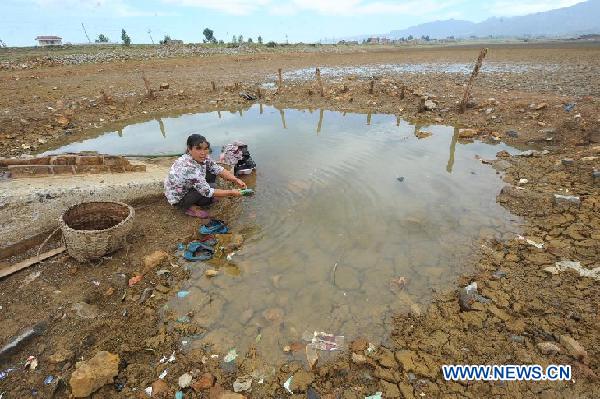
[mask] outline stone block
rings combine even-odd
[[[52,167],[47,165],[9,165],[8,169],[11,174],[12,178],[28,177],[45,176],[53,174]]]
[[[75,166],[71,165],[53,165],[51,167],[55,175],[63,175],[74,174],[76,173],[75,168]]]
[[[104,165],[113,166],[124,166],[129,165],[129,161],[126,159],[120,156],[104,156]]]
[[[92,155],[88,156],[77,156],[76,159],[76,165],[103,165],[104,159],[104,157],[99,155]]]
[[[109,166],[101,165],[76,165],[75,168],[76,168],[76,172],[77,174],[88,173],[106,173],[110,172],[110,168]]]
[[[77,156],[75,155],[60,155],[58,156],[54,156],[50,157],[50,161],[49,164],[54,165],[75,165],[76,163]]]

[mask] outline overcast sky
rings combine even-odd
[[[134,43],[150,43],[149,29],[155,42],[166,35],[189,42],[200,42],[203,37],[202,32],[207,26],[215,31],[215,38],[230,41],[233,35],[243,35],[245,39],[261,35],[264,41],[286,41],[286,36],[290,42],[312,42],[362,34],[383,33],[430,21],[454,18],[478,22],[492,16],[510,16],[521,15],[574,5],[581,0],[403,0],[209,0],[0,0],[0,39],[12,46],[25,46],[37,44],[34,39],[38,35],[57,35],[63,37],[63,42],[80,43],[87,41],[81,26],[83,21],[92,41],[102,32],[113,41],[120,41],[121,28],[125,28]]]

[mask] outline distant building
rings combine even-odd
[[[38,36],[34,39],[38,41],[38,46],[43,46],[62,45],[62,38],[57,36]]]

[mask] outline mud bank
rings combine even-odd
[[[375,82],[373,94],[369,94],[369,82],[352,77],[336,83],[325,82],[325,95],[321,97],[314,82],[286,82],[279,93],[264,91],[262,101],[282,108],[289,107],[398,114],[423,123],[433,122],[475,128],[472,138],[493,141],[502,140],[524,149],[534,147],[531,156],[512,157],[501,154],[492,163],[508,184],[497,200],[510,211],[525,218],[522,236],[500,241],[482,238],[480,252],[465,260],[474,271],[457,280],[456,289],[438,293],[429,307],[414,307],[408,301],[394,322],[395,330],[388,342],[372,351],[364,340],[355,340],[341,356],[310,371],[306,368],[303,342],[281,343],[292,347],[287,364],[274,366],[263,363],[260,353],[250,351],[229,364],[223,362],[224,353],[214,353],[208,347],[181,351],[180,342],[188,336],[207,332],[187,323],[164,323],[164,303],[175,294],[191,272],[177,266],[177,259],[169,255],[159,264],[144,264],[143,257],[158,249],[173,254],[177,243],[192,238],[197,225],[161,201],[138,205],[136,224],[128,246],[96,265],[81,265],[63,254],[0,281],[1,343],[38,321],[48,321],[45,332],[5,358],[1,369],[16,367],[0,380],[0,389],[8,398],[29,396],[34,389],[43,397],[67,397],[76,362],[104,350],[120,355],[115,382],[101,387],[93,397],[145,397],[144,389],[152,384],[167,397],[174,397],[182,374],[191,373],[192,387],[184,389],[186,397],[224,397],[238,377],[252,376],[252,390],[240,393],[247,397],[292,397],[282,384],[292,375],[294,397],[304,397],[309,388],[323,398],[362,398],[381,390],[384,398],[405,397],[597,397],[600,366],[598,319],[599,281],[567,266],[579,261],[579,271],[600,267],[600,184],[593,171],[600,169],[598,95],[581,88],[592,83],[584,73],[562,86],[569,96],[551,90],[529,89],[527,77],[482,78],[474,90],[475,105],[464,114],[454,112],[465,78],[453,76],[383,76]],[[131,89],[131,84],[117,84],[117,75],[131,66],[115,66],[109,78],[86,68],[42,70],[48,88],[60,80],[60,74],[71,70],[78,77],[94,76],[92,84],[76,89],[90,93],[112,84],[113,103],[102,104],[99,94],[95,106],[76,109],[69,122],[85,136],[88,126],[179,106],[195,110],[235,109],[247,103],[237,93],[252,90],[271,76],[275,60],[288,69],[321,64],[383,63],[404,53],[295,57],[272,59],[202,59],[202,84],[194,88],[196,60],[164,60],[146,64],[155,82],[168,80],[172,88],[148,100],[143,92],[121,101],[117,93]],[[573,382],[445,382],[440,374],[442,364],[570,364],[573,369]],[[11,108],[11,118],[2,120],[3,154],[17,155],[46,135],[52,139],[35,144],[37,151],[66,140],[62,126],[44,127],[56,115],[20,103],[14,95],[2,105]],[[581,59],[592,67],[600,53],[595,49],[504,49],[499,49],[496,56],[508,59],[543,59],[570,65]],[[478,50],[445,50],[407,53],[411,59],[475,59]],[[483,301],[461,298],[461,288],[475,281]],[[224,219],[235,216],[235,202],[227,202],[215,209],[215,215]],[[46,104],[68,100],[66,89],[47,90]],[[425,94],[436,103],[436,110],[418,113],[418,100]],[[29,355],[36,355],[40,363],[34,371],[21,369]],[[2,91],[17,86],[20,93],[27,88],[20,81],[4,79]],[[179,65],[186,72],[171,76],[164,72],[167,62]],[[129,287],[128,279],[143,274],[141,282]],[[219,81],[218,92],[210,90],[209,80]],[[175,352],[175,362],[159,362]],[[30,125],[26,129],[15,115],[22,116]],[[199,268],[220,267],[220,260]],[[45,386],[48,374],[58,378]],[[89,314],[76,310],[91,307]],[[157,382],[165,369],[164,382]],[[211,283],[219,285],[219,275]]]

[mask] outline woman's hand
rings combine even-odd
[[[235,189],[231,190],[229,190],[230,192],[230,196],[235,197],[241,197],[242,195],[240,191],[241,190]]]
[[[234,181],[235,185],[236,183],[240,188],[245,189],[248,187],[246,185],[241,179],[237,178]]]

